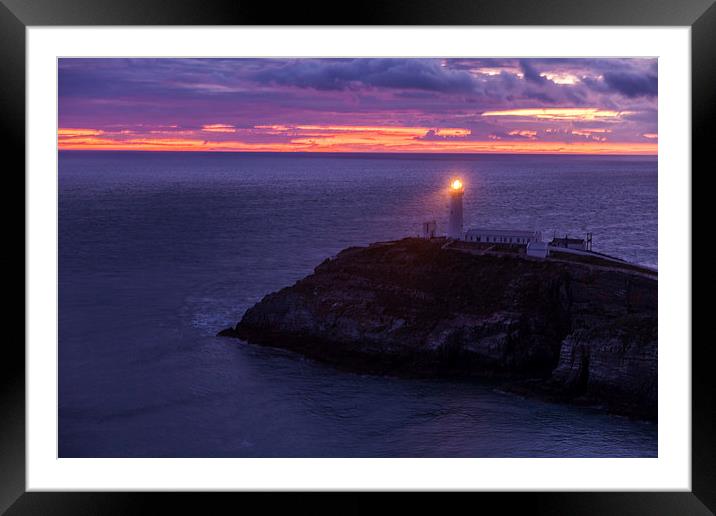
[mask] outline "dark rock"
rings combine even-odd
[[[232,327],[233,328],[227,328],[223,330],[220,331],[217,335],[217,336],[226,337],[238,337],[236,330]]]
[[[559,364],[551,377],[557,386],[564,387],[567,393],[606,404],[612,411],[629,414],[650,419],[657,419],[657,317],[648,315],[630,315],[592,328],[576,330],[563,341]]]
[[[445,241],[408,239],[397,242],[344,250],[336,258],[322,262],[310,275],[290,287],[268,295],[247,311],[237,326],[219,333],[254,343],[286,348],[351,370],[390,374],[471,376],[493,376],[540,379],[530,391],[546,391],[563,400],[589,400],[617,412],[651,418],[656,415],[656,313],[657,279],[637,272],[562,261],[533,259],[518,255],[479,255],[441,248]]]

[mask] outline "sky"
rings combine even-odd
[[[493,58],[465,59],[369,58],[347,59],[82,59],[63,59],[58,61],[58,144],[60,149],[97,150],[307,152],[521,153],[610,154],[657,154],[657,59]]]

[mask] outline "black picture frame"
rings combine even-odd
[[[702,169],[701,174],[713,171],[709,150],[716,135],[716,5],[713,0],[545,0],[533,2],[526,0],[441,0],[385,1],[350,6],[339,2],[283,3],[274,5],[263,2],[187,0],[0,0],[0,107],[3,139],[7,145],[4,158],[15,165],[4,169],[6,191],[18,199],[25,186],[20,172],[25,162],[25,30],[27,26],[98,25],[522,25],[691,26],[692,41],[692,169]],[[177,510],[207,513],[241,510],[235,505],[238,494],[25,492],[25,353],[19,339],[6,338],[0,363],[0,511],[9,515],[40,514],[62,515],[167,513]],[[473,493],[456,496],[460,504],[468,496],[473,507],[498,508],[501,513],[517,510],[546,514],[713,514],[716,509],[716,436],[712,339],[692,339],[692,492],[514,493]],[[313,512],[327,507],[313,494],[290,494],[278,499],[272,494],[243,494],[242,504],[259,502],[266,511],[278,503],[294,512],[302,507]],[[383,504],[381,495],[352,495],[350,501],[330,502],[330,512],[365,512],[369,505]],[[11,261],[25,268],[25,246],[18,248],[22,227],[6,225],[5,240],[13,242]],[[446,511],[444,497],[426,499],[422,494],[410,498],[422,510]],[[25,303],[13,302],[17,313]],[[8,316],[8,323],[20,318]]]

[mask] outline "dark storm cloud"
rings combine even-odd
[[[534,66],[527,60],[520,60],[519,64],[522,71],[524,75],[525,80],[539,84],[543,84],[547,79],[539,74],[541,73],[536,70]]]
[[[380,88],[411,89],[450,93],[462,92],[467,93],[473,92],[477,86],[477,81],[469,72],[443,68],[438,60],[404,59],[355,59],[349,60],[335,59],[333,60],[296,60],[290,61],[281,66],[267,68],[254,74],[251,78],[261,83],[294,86],[322,90],[335,90],[358,89],[361,85]]]
[[[613,90],[629,98],[644,96],[652,97],[658,95],[658,79],[656,75],[627,72],[606,72],[604,75],[604,81],[607,86]]]

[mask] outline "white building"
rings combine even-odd
[[[549,247],[547,243],[540,240],[541,241],[533,241],[528,243],[526,249],[526,254],[529,256],[541,258],[546,258],[549,254]]]
[[[468,230],[465,234],[464,239],[466,241],[480,243],[513,244],[522,245],[526,245],[532,242],[542,242],[542,237],[541,232],[537,231],[511,230],[487,229],[477,228]]]

